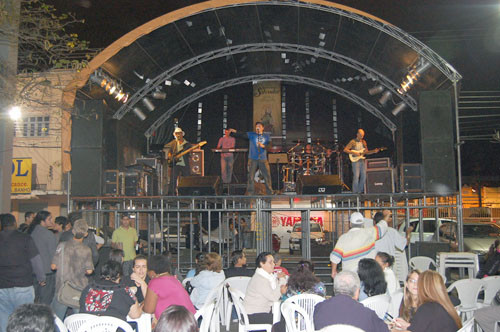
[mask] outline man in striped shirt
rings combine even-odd
[[[384,236],[387,231],[388,226],[386,222],[382,221],[373,227],[363,228],[364,224],[364,218],[362,214],[357,211],[350,216],[350,230],[346,233],[340,236],[333,250],[330,255],[330,259],[332,267],[332,278],[334,278],[337,273],[337,265],[342,262],[342,269],[357,272],[358,263],[361,258],[374,258],[376,254],[375,247],[375,242]]]

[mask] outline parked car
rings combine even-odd
[[[500,238],[500,227],[495,223],[486,222],[488,223],[465,223],[463,226],[464,248],[465,251],[472,252],[478,254],[480,262],[483,262],[488,251],[490,246],[493,244],[496,239]]]
[[[292,230],[287,230],[290,234],[289,245],[289,250],[290,254],[293,254],[295,250],[301,252],[302,248],[301,249],[302,239],[302,226],[300,221],[294,225]],[[317,243],[322,243],[325,239],[325,234],[321,225],[322,224],[311,222],[310,225],[310,237],[311,241],[315,241]]]
[[[436,241],[435,235],[436,233],[436,229],[440,229],[446,224],[456,224],[456,220],[440,218],[437,219],[437,224],[435,218],[428,217],[422,219],[424,224],[423,233],[423,241]],[[420,240],[420,234],[419,236],[420,228],[420,220],[416,218],[412,218],[410,221],[410,226],[413,226],[413,231],[412,231],[410,240],[412,244]],[[403,222],[399,227],[398,231],[404,234],[406,230],[406,224]]]

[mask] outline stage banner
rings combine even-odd
[[[264,132],[269,133],[273,136],[281,136],[282,132],[281,101],[281,81],[265,81],[263,82],[258,82],[253,84],[253,117],[254,123],[258,121],[262,122],[264,125]]]
[[[32,187],[32,158],[13,158],[12,163],[12,177],[11,194],[27,194],[31,193]]]

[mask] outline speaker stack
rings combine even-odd
[[[367,171],[366,178],[365,192],[368,194],[393,193],[394,191],[394,181],[393,170],[389,158],[375,158],[366,160]]]

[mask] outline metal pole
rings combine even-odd
[[[460,130],[459,125],[458,102],[458,92],[457,83],[456,81],[453,82],[454,98],[455,122],[457,134],[456,135],[457,162],[458,184],[457,210],[457,229],[458,245],[459,251],[464,251],[463,238],[463,229],[462,206],[462,186],[461,163],[461,149]]]

